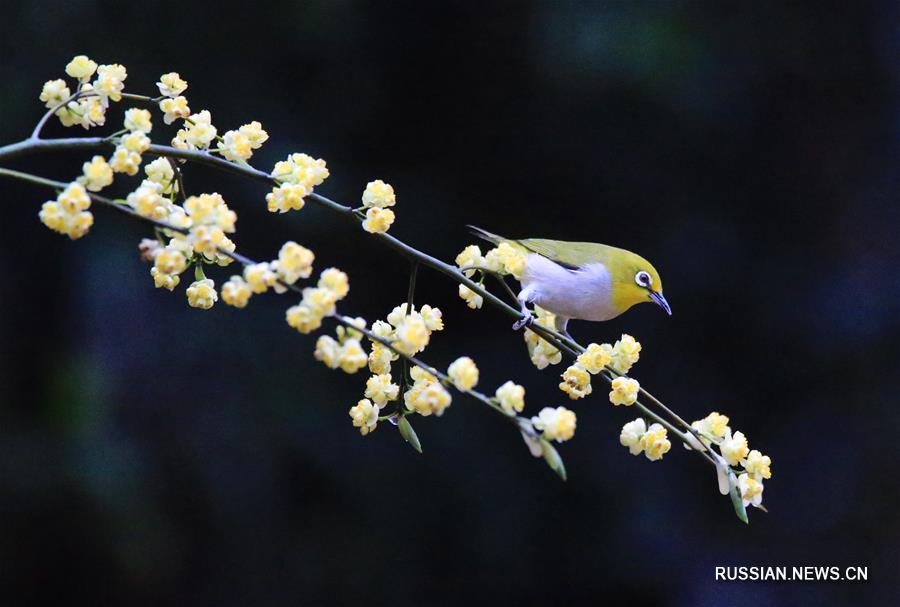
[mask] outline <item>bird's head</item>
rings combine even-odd
[[[607,264],[612,277],[612,302],[622,313],[634,305],[645,302],[653,302],[660,306],[668,315],[672,314],[671,308],[663,295],[663,288],[661,279],[657,271],[650,262],[638,255],[622,249],[617,249],[611,254]]]

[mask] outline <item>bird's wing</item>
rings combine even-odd
[[[592,263],[605,263],[612,248],[603,244],[583,242],[569,242],[545,239],[521,239],[514,242],[520,245],[529,251],[536,253],[566,267],[577,269]]]

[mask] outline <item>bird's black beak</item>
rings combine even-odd
[[[672,316],[672,311],[670,305],[662,294],[662,293],[650,290],[649,295],[650,299],[662,308],[668,315]]]

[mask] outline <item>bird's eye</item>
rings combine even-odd
[[[639,271],[635,276],[635,282],[640,286],[645,287],[649,287],[652,283],[652,277],[645,271]]]

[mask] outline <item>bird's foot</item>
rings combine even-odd
[[[518,330],[533,325],[536,321],[534,314],[530,311],[526,309],[527,310],[523,310],[524,317],[516,321],[512,326],[512,330]]]

